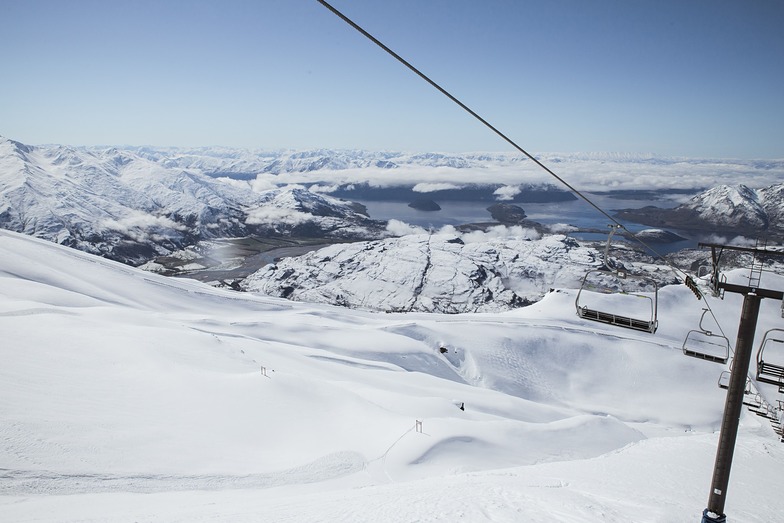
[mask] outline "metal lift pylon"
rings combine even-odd
[[[699,243],[699,247],[710,247],[712,251],[713,267],[711,282],[715,296],[721,296],[727,291],[744,295],[743,303],[732,369],[728,386],[719,440],[707,508],[703,511],[701,523],[726,523],[725,504],[730,472],[741,412],[745,395],[747,378],[761,300],[767,298],[780,300],[784,299],[784,292],[728,283],[720,277],[719,264],[721,253],[724,249],[750,252],[754,254],[755,258],[761,254],[784,256],[784,252],[769,251],[751,248]]]

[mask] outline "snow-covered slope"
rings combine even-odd
[[[304,235],[356,239],[381,238],[381,229],[356,207],[323,194],[336,191],[342,197],[361,199],[361,195],[433,192],[452,199],[469,195],[513,201],[559,201],[573,197],[531,161],[511,153],[481,153],[451,154],[320,150],[304,151],[253,151],[218,147],[196,148],[28,146],[0,136],[0,226],[136,265],[206,239],[269,234]],[[666,159],[642,155],[584,154],[544,154],[541,160],[556,166],[581,190],[635,189],[666,186],[670,188],[711,187],[721,180],[743,178],[750,186],[760,187],[773,180],[780,184],[784,161],[723,161]],[[634,219],[662,227],[695,226],[705,229],[723,228],[734,231],[782,230],[781,219],[784,207],[780,185],[756,193],[750,189],[718,187],[673,212],[638,213]],[[295,190],[285,198],[264,193],[297,184],[314,191]],[[306,207],[323,213],[302,211]],[[315,192],[323,195],[317,204]]]
[[[761,206],[763,207],[767,216],[768,222],[772,227],[779,229],[784,229],[784,183],[774,185],[760,189],[757,192]]]
[[[296,185],[290,185],[280,189],[271,189],[259,194],[258,201],[253,207],[248,209],[246,223],[260,228],[267,233],[314,237],[355,239],[360,238],[375,237],[382,235],[385,224],[370,219],[362,205],[333,198],[312,192],[304,187]]]
[[[661,289],[660,328],[654,336],[580,320],[574,313],[574,289],[559,289],[532,306],[501,314],[378,314],[230,292],[185,280],[172,280],[23,235],[0,230],[0,421],[0,520],[5,521],[456,521],[695,521],[707,498],[723,399],[715,380],[723,367],[683,356],[679,348],[686,332],[697,325],[702,306],[683,285]],[[726,511],[738,522],[776,521],[784,450],[765,421],[747,413],[743,416]],[[739,297],[710,302],[726,332],[733,332],[739,313]],[[779,305],[764,301],[758,330],[780,324]],[[784,278],[765,273],[766,285],[784,285]]]
[[[343,305],[347,307],[390,312],[495,312],[513,309],[539,300],[555,286],[578,286],[585,272],[602,266],[603,253],[593,248],[580,246],[576,240],[562,235],[552,235],[537,240],[538,234],[518,228],[520,232],[504,238],[478,232],[462,234],[455,231],[435,234],[418,234],[376,241],[334,245],[296,258],[287,258],[264,267],[243,281],[242,285],[245,290],[301,301]],[[678,282],[667,267],[640,263],[636,270],[651,275],[660,285]],[[498,228],[512,232],[516,229]]]
[[[722,185],[712,188],[693,197],[687,202],[673,209],[663,209],[655,207],[647,207],[640,209],[629,209],[619,212],[618,217],[658,226],[664,226],[687,230],[706,230],[716,232],[731,232],[755,236],[762,234],[781,236],[784,232],[784,183],[779,183],[764,188],[755,190],[743,185]]]
[[[696,215],[697,220],[723,228],[729,227],[754,231],[767,229],[769,223],[768,216],[756,192],[744,185],[733,186],[723,185],[711,189],[692,198],[683,208],[692,210]],[[772,202],[779,206],[784,205],[784,201]]]
[[[36,236],[117,260],[136,264],[208,238],[243,236],[250,234],[315,234],[326,237],[355,238],[376,237],[381,227],[351,203],[307,191],[296,185],[255,192],[249,183],[214,178],[196,171],[165,166],[127,151],[110,149],[94,152],[64,147],[31,147],[0,137],[0,227]]]

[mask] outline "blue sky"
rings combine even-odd
[[[31,144],[56,143],[79,145],[220,145],[253,148],[344,148],[416,151],[508,151],[512,148],[313,0],[133,1],[82,1],[0,0],[0,135]],[[776,0],[726,1],[688,1],[332,0],[334,5],[453,93],[530,152],[647,152],[667,156],[754,158],[783,158],[784,150],[784,3]]]

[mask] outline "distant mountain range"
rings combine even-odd
[[[341,195],[363,196],[361,188],[373,192],[367,184],[344,184],[327,188],[314,173],[332,170],[395,169],[403,159],[396,154],[321,150],[304,152],[254,153],[235,149],[213,148],[197,149],[36,146],[29,146],[0,136],[0,228],[21,232],[135,265],[209,239],[255,235],[352,240],[386,237],[385,223],[370,219],[363,206],[324,193],[339,190]],[[434,154],[406,155],[405,162],[425,168],[444,167],[464,168],[494,161],[493,156],[471,155],[464,157]],[[569,193],[548,184],[517,187],[502,199],[538,198],[547,201],[575,198]],[[463,189],[465,199],[480,195],[490,200],[500,184],[469,187],[440,185],[432,189],[446,199]],[[302,174],[302,184],[291,184],[283,173]],[[422,191],[401,184],[406,195],[421,195]]]
[[[326,242],[379,239],[389,236],[385,223],[371,219],[362,205],[335,196],[360,200],[389,199],[408,202],[423,198],[435,201],[462,199],[492,203],[553,202],[575,199],[572,194],[550,183],[519,183],[528,179],[533,162],[512,154],[451,154],[316,150],[300,152],[283,151],[263,152],[215,147],[191,149],[182,148],[30,146],[0,136],[0,226],[136,265],[211,239],[252,236],[322,239]],[[676,209],[649,208],[620,211],[621,218],[660,227],[746,234],[781,233],[784,213],[784,185],[778,184],[757,191],[744,186],[719,186],[704,192]],[[546,161],[574,169],[600,165],[612,172],[618,165],[675,168],[714,169],[717,164],[697,161],[665,160],[643,155],[550,155]],[[784,169],[784,161],[725,163],[739,172],[745,169],[773,176]],[[516,221],[525,217],[524,209],[518,209]]]
[[[177,250],[205,239],[254,235],[312,236],[345,240],[375,238],[382,234],[385,224],[370,219],[360,205],[315,193],[295,184],[255,192],[248,182],[217,179],[197,171],[168,166],[164,160],[159,163],[126,150],[112,148],[97,152],[60,146],[32,147],[7,139],[0,139],[0,227],[28,234],[134,265]]]

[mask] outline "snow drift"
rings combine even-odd
[[[421,520],[440,521],[694,521],[705,505],[723,400],[715,380],[723,367],[682,356],[681,338],[699,321],[700,305],[684,286],[662,289],[660,327],[655,335],[624,331],[581,320],[573,313],[574,290],[558,289],[533,306],[501,314],[380,314],[225,291],[191,281],[168,279],[23,235],[0,231],[0,358],[0,519],[11,521],[282,521],[400,521]],[[743,420],[726,510],[740,521],[773,521],[778,515],[778,484],[784,453],[769,425],[746,413]],[[726,329],[737,323],[738,299],[712,303]],[[764,304],[759,329],[780,323],[778,304]]]

